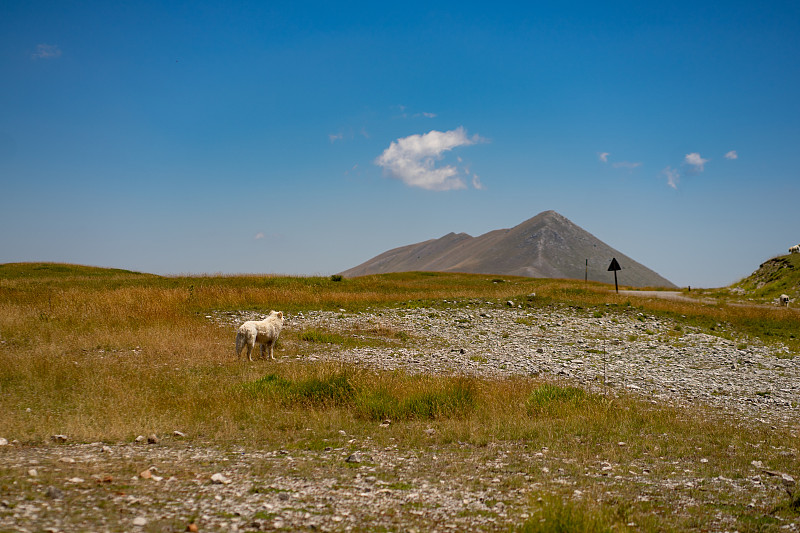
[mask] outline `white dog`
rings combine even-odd
[[[252,361],[252,351],[256,343],[261,344],[261,355],[264,359],[266,349],[268,346],[270,359],[274,360],[273,351],[273,347],[278,338],[282,328],[284,319],[282,312],[277,312],[273,310],[266,319],[259,321],[248,321],[244,323],[238,328],[236,338],[236,354],[237,360],[243,349],[247,345],[247,358]]]

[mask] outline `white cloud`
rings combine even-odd
[[[255,240],[260,240],[265,238],[265,234],[262,232],[258,232],[254,237]]]
[[[666,176],[668,185],[674,189],[677,189],[677,185],[679,181],[680,175],[679,171],[668,166],[662,172],[663,175]]]
[[[484,140],[476,134],[469,138],[463,126],[454,130],[443,132],[434,130],[422,135],[416,134],[393,141],[387,149],[375,160],[375,164],[380,166],[392,177],[400,180],[408,186],[419,187],[428,190],[450,190],[467,188],[465,183],[456,167],[451,165],[437,167],[436,162],[442,158],[443,153],[460,146],[469,146]]]
[[[694,167],[695,172],[702,172],[704,169],[704,165],[710,160],[701,158],[700,153],[690,153],[685,156],[685,162]]]
[[[608,162],[608,156],[611,154],[607,152],[601,152],[603,153],[598,153],[598,157],[601,162],[606,163]]]
[[[621,162],[616,162],[612,164],[613,169],[614,168],[619,168],[634,169],[642,165],[642,163],[640,162],[631,162],[623,161]]]
[[[343,133],[339,132],[341,133],[333,134],[329,134],[329,139],[331,143],[333,143],[338,140],[342,140],[344,137]]]
[[[483,190],[485,188],[482,183],[481,183],[478,175],[477,174],[473,174],[472,181],[472,185],[475,189],[479,190]]]
[[[62,54],[62,52],[58,45],[38,44],[35,52],[30,56],[34,59],[52,59],[60,57]]]
[[[735,160],[738,159],[738,155],[736,151],[734,150],[730,150],[732,151],[727,152],[724,157],[727,159],[731,160]]]

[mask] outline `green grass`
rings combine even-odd
[[[355,389],[346,371],[332,375],[323,377],[310,376],[292,382],[273,373],[244,386],[247,391],[254,395],[268,395],[278,400],[281,404],[288,405],[297,404],[322,408],[338,406],[345,406],[352,402],[355,393]]]
[[[566,410],[570,411],[578,408],[585,407],[589,404],[595,404],[601,401],[601,397],[589,394],[582,389],[571,386],[562,386],[546,383],[536,388],[526,400],[526,407],[529,415],[534,416],[558,416],[559,412]]]
[[[538,503],[535,508],[537,512],[534,517],[526,521],[519,529],[519,533],[601,533],[625,530],[625,524],[611,517],[601,506],[574,502],[549,495],[545,495],[542,502]]]

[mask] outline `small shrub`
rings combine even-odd
[[[457,380],[456,382],[431,390],[409,392],[405,397],[399,397],[383,388],[367,391],[356,400],[356,412],[362,418],[377,420],[390,419],[395,420],[428,419],[455,417],[463,417],[474,411],[477,404],[477,395],[474,384],[467,380]]]
[[[568,386],[563,387],[550,384],[544,384],[535,389],[529,396],[526,401],[526,408],[529,415],[534,416],[545,413],[550,414],[554,414],[567,408],[575,408],[586,403],[590,398],[589,394],[580,388]]]
[[[291,381],[280,377],[274,374],[270,374],[245,386],[246,390],[256,395],[271,394],[284,404],[308,404],[318,406],[346,405],[352,401],[356,390],[350,382],[349,377],[346,373],[339,373],[331,376],[321,378],[315,376],[296,381]]]
[[[299,336],[299,339],[307,342],[327,344],[346,344],[346,338],[341,335],[333,333],[329,333],[313,329],[303,331]]]
[[[333,282],[340,282],[343,280],[343,276],[341,275],[336,274],[330,276],[330,280]]]

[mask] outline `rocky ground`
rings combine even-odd
[[[766,512],[790,480],[768,472],[757,459],[757,442],[751,473],[740,480],[700,473],[705,465],[687,463],[668,465],[669,475],[654,480],[651,472],[664,466],[648,463],[620,465],[600,455],[588,467],[543,448],[533,450],[524,443],[493,443],[481,447],[463,443],[410,450],[343,432],[321,450],[244,449],[221,449],[178,433],[127,443],[65,444],[31,447],[0,441],[0,531],[250,531],[273,530],[342,531],[358,530],[427,531],[499,530],[523,523],[531,514],[531,494],[567,486],[574,498],[611,499],[635,486],[641,502],[659,501],[653,512],[727,501],[731,494],[746,494],[752,507]],[[402,369],[412,372],[488,375],[537,375],[602,389],[634,391],[656,402],[703,403],[746,423],[796,428],[800,403],[800,360],[783,348],[743,339],[729,340],[634,311],[624,314],[564,307],[556,310],[521,309],[513,301],[500,305],[477,301],[468,306],[348,312],[311,312],[288,317],[285,329],[322,328],[345,333],[377,327],[406,332],[411,338],[400,346],[346,349],[324,346],[303,356],[309,360],[346,360],[383,369]],[[254,316],[242,313],[219,313],[208,317],[226,328]],[[732,514],[720,511],[708,530],[734,530]],[[780,531],[800,531],[800,521],[782,521]],[[798,450],[781,450],[796,457]]]
[[[383,310],[377,313],[315,312],[289,318],[288,327],[305,328],[320,327],[344,333],[356,326],[366,329],[375,325],[404,331],[421,341],[408,348],[363,348],[312,355],[310,359],[329,358],[343,359],[389,370],[398,369],[422,373],[464,373],[478,375],[538,375],[568,379],[594,387],[624,388],[640,392],[657,401],[681,404],[699,402],[718,407],[734,415],[744,415],[772,424],[795,424],[800,416],[800,360],[784,346],[767,346],[754,339],[727,339],[723,324],[718,325],[714,335],[664,319],[637,312],[629,314],[610,313],[566,307],[558,310],[520,309],[507,303],[501,306],[477,302],[470,306],[445,309]],[[227,316],[216,320],[234,322],[240,318]]]

